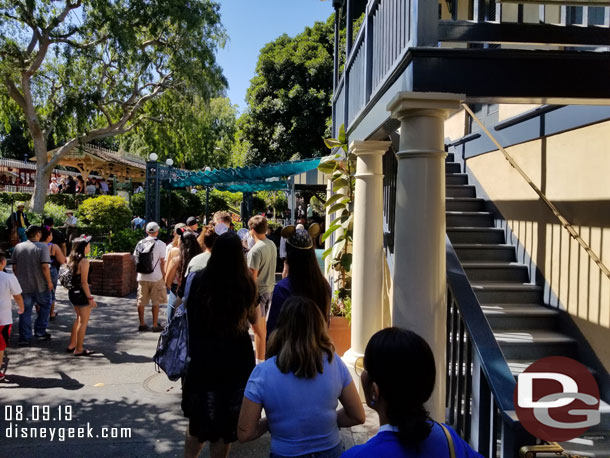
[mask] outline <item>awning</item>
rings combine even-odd
[[[332,155],[322,158],[316,158],[258,166],[217,169],[206,171],[186,171],[180,170],[175,172],[169,182],[170,187],[181,188],[192,186],[213,186],[220,190],[237,190],[241,192],[251,192],[263,190],[285,190],[289,188],[285,181],[278,181],[277,178],[284,178],[313,170],[323,161],[336,158]],[[266,181],[275,177],[275,181]]]

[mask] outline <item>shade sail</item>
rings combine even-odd
[[[169,182],[170,186],[176,188],[181,188],[191,186],[214,186],[220,190],[229,190],[224,188],[231,186],[261,186],[265,183],[274,183],[268,186],[278,186],[279,181],[265,182],[266,179],[287,177],[300,174],[317,168],[321,161],[327,158],[315,158],[304,160],[270,164],[260,166],[217,169],[206,171],[177,171]],[[276,188],[266,188],[262,189],[259,187],[255,190],[276,190]],[[284,186],[280,189],[287,189],[287,185],[284,181]]]
[[[241,192],[273,191],[284,191],[289,189],[289,186],[287,182],[283,180],[275,181],[262,181],[247,183],[234,183],[219,185],[215,185],[215,188],[220,191]]]

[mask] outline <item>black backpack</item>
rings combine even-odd
[[[157,241],[156,239],[152,240],[144,240],[139,241],[135,249],[135,256],[136,270],[138,273],[147,274],[153,273],[159,261],[159,259],[153,265],[154,255],[154,247]]]

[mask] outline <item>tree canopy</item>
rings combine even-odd
[[[215,60],[215,49],[224,43],[225,33],[220,23],[219,6],[211,0],[163,0],[156,2],[141,0],[0,0],[0,89],[14,101],[23,113],[37,160],[37,184],[33,200],[35,212],[42,209],[50,173],[62,156],[81,144],[126,133],[151,116],[145,105],[169,90],[188,88],[204,100],[218,93],[227,84]],[[47,144],[50,136],[59,147],[51,158],[47,159]]]
[[[197,95],[179,93],[175,91],[171,91],[151,102],[145,109],[145,113],[149,115],[150,121],[142,124],[121,139],[121,147],[133,153],[145,156],[147,153],[154,152],[158,154],[161,160],[171,157],[178,166],[189,169],[195,169],[207,167],[220,168],[232,165],[232,153],[236,135],[236,126],[237,108],[230,103],[229,98],[219,97],[213,98],[208,101]]]
[[[302,158],[314,157],[326,154],[326,149],[323,141],[331,113],[331,105],[333,69],[333,51],[334,15],[324,23],[318,22],[293,38],[283,35],[265,46],[260,53],[255,75],[247,92],[248,108],[240,120],[240,127],[243,137],[251,145],[245,160],[250,163],[285,161],[294,156]]]

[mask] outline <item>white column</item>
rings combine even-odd
[[[397,154],[398,160],[395,218],[395,229],[392,319],[393,325],[409,329],[421,335],[430,345],[436,359],[436,383],[434,392],[426,407],[436,421],[445,421],[446,331],[445,195],[445,175],[444,122],[452,110],[457,110],[463,97],[455,94],[401,92],[387,106],[393,117],[400,121],[400,149]]]
[[[382,328],[383,262],[383,169],[382,158],[392,142],[384,141],[355,141],[350,144],[350,151],[357,157],[355,192],[353,234],[352,291],[351,334],[351,347],[343,358],[355,380],[359,380],[353,372],[356,359],[364,354],[365,347],[372,335]]]

